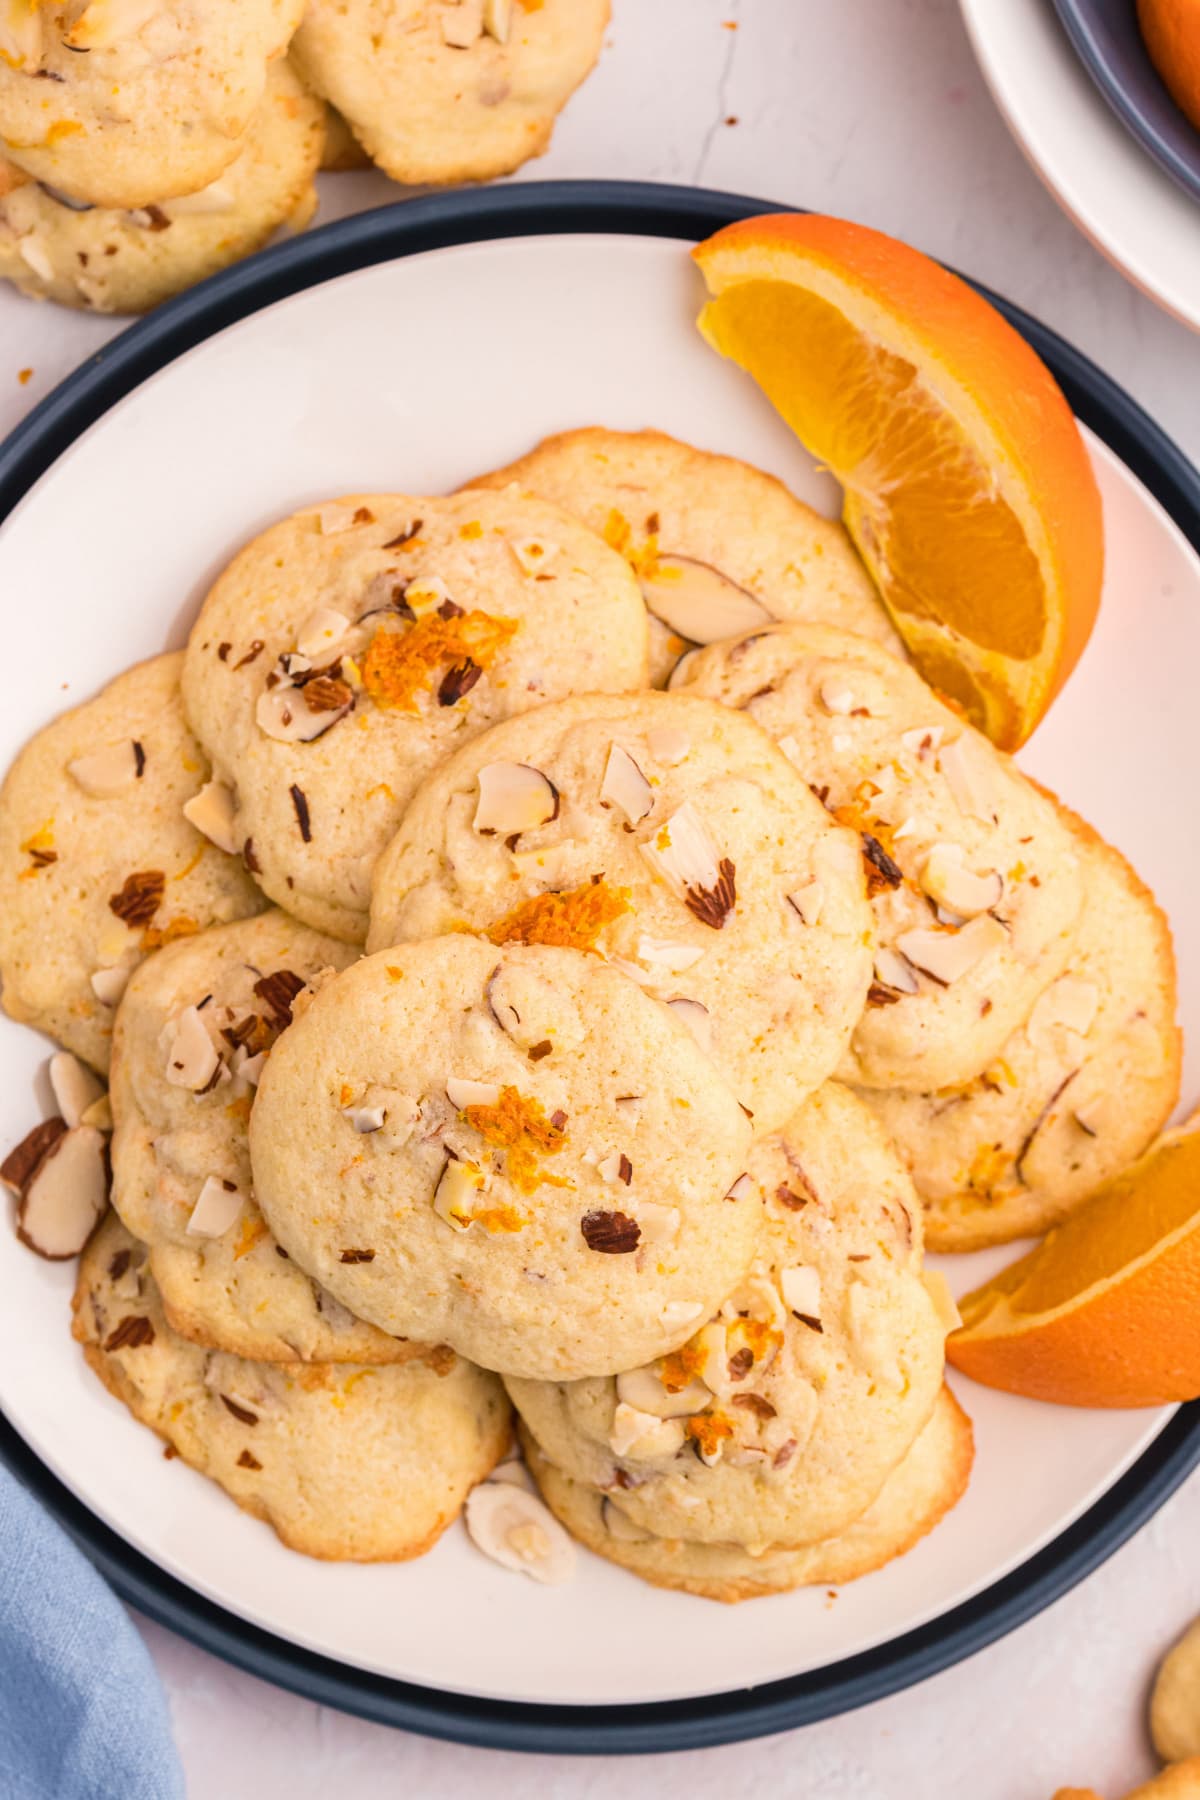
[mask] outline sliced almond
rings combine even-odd
[[[487,1482],[477,1485],[468,1496],[465,1507],[465,1521],[469,1537],[484,1554],[504,1568],[529,1575],[539,1583],[557,1586],[572,1578],[577,1557],[573,1541],[538,1496],[513,1483]]]
[[[697,1001],[684,997],[678,997],[666,1003],[686,1027],[699,1047],[708,1055],[712,1049],[712,1022],[707,1008]]]
[[[50,1058],[48,1068],[51,1089],[59,1112],[68,1127],[72,1128],[81,1124],[88,1109],[107,1092],[104,1085],[81,1061],[68,1051],[59,1051]]]
[[[434,1211],[455,1230],[467,1230],[473,1222],[471,1207],[485,1187],[485,1178],[481,1170],[472,1163],[452,1159],[447,1161],[433,1198]]]
[[[940,724],[930,726],[911,729],[901,733],[901,743],[905,750],[922,762],[930,760],[939,749],[945,728]]]
[[[649,782],[632,756],[614,741],[610,748],[600,792],[601,801],[618,806],[630,824],[635,825],[648,815],[654,804],[653,791]]]
[[[63,31],[63,40],[72,50],[85,51],[107,49],[134,35],[162,9],[162,0],[89,0],[68,31]]]
[[[639,849],[651,866],[701,922],[720,929],[733,910],[736,896],[732,863],[721,857],[708,828],[692,803],[687,800]]]
[[[558,791],[546,776],[530,765],[499,761],[480,768],[477,779],[479,796],[472,827],[478,832],[512,836],[553,821],[558,815],[560,800]]]
[[[365,1136],[381,1130],[387,1118],[387,1107],[380,1102],[373,1105],[360,1104],[348,1106],[341,1109],[343,1114],[355,1132]]]
[[[848,715],[854,710],[856,703],[854,694],[843,678],[839,676],[829,676],[822,680],[819,686],[819,696],[826,711],[832,715]]]
[[[800,745],[795,737],[791,734],[786,734],[777,740],[777,746],[792,765],[801,771],[805,765],[805,757]]]
[[[132,740],[124,740],[72,760],[67,766],[68,772],[79,787],[91,797],[104,799],[113,798],[130,789],[139,778],[145,762],[144,752]]]
[[[239,1218],[243,1207],[243,1196],[236,1185],[220,1178],[210,1176],[205,1179],[186,1227],[187,1233],[213,1239],[223,1236]]]
[[[654,1541],[654,1535],[639,1525],[624,1513],[610,1500],[606,1498],[602,1503],[601,1515],[604,1528],[616,1541],[628,1543],[642,1543]]]
[[[297,631],[296,649],[316,667],[329,660],[350,629],[350,619],[339,610],[325,606],[317,606],[305,619]]]
[[[657,557],[651,571],[638,577],[647,610],[681,637],[694,644],[705,645],[726,638],[738,636],[772,622],[770,613],[754,596],[707,563],[675,554]]]
[[[55,279],[54,264],[43,243],[31,233],[20,237],[17,241],[16,248],[23,261],[44,281],[51,282]]]
[[[692,1381],[677,1392],[671,1392],[664,1386],[657,1366],[647,1366],[624,1372],[616,1376],[616,1392],[618,1401],[642,1416],[663,1420],[686,1417],[702,1410],[711,1403],[714,1394],[699,1381]]]
[[[42,8],[35,0],[0,0],[0,59],[9,63],[18,70],[35,68],[41,61],[43,45]]]
[[[499,1085],[461,1078],[449,1077],[445,1083],[446,1095],[452,1106],[461,1111],[470,1106],[495,1106],[499,1101],[501,1091]]]
[[[664,970],[670,973],[681,973],[694,966],[705,954],[704,947],[641,935],[637,944],[637,960],[650,968]]]
[[[721,1317],[732,1325],[741,1316],[752,1317],[781,1333],[787,1325],[787,1313],[775,1282],[760,1270],[750,1270],[721,1306]]]
[[[647,1460],[674,1455],[683,1447],[685,1436],[683,1425],[676,1419],[662,1418],[620,1401],[615,1410],[609,1442],[615,1455],[636,1460]]]
[[[958,932],[942,931],[931,928],[915,928],[899,935],[895,946],[915,967],[945,985],[949,985],[968,973],[989,954],[1006,946],[1009,937],[1004,927],[987,913],[972,920]]]
[[[596,1161],[597,1173],[603,1181],[610,1185],[628,1185],[632,1177],[632,1165],[629,1159],[623,1152],[613,1151]]]
[[[441,7],[439,18],[441,32],[444,43],[450,47],[466,49],[474,45],[483,34],[483,9],[482,0],[459,0],[457,5]]]
[[[702,1303],[675,1300],[664,1303],[660,1315],[664,1330],[673,1335],[699,1320],[704,1314],[705,1309]]]
[[[1059,978],[1040,995],[1032,1010],[1026,1032],[1035,1041],[1059,1027],[1085,1037],[1094,1023],[1100,1000],[1099,988],[1090,981],[1068,975]]]
[[[185,819],[220,849],[228,854],[237,854],[241,847],[235,829],[235,802],[232,790],[222,782],[211,778],[182,808]]]
[[[921,990],[914,966],[897,951],[886,946],[879,946],[874,955],[874,972],[878,981],[899,993],[916,994]]]
[[[105,1006],[114,1007],[118,1004],[133,972],[133,965],[117,965],[94,971],[89,979],[92,990],[98,1000]]]
[[[678,728],[670,726],[652,727],[646,734],[647,747],[654,760],[667,767],[677,766],[685,760],[691,748],[691,741],[687,734]]]
[[[636,1216],[641,1232],[641,1242],[645,1244],[665,1244],[676,1240],[681,1224],[682,1216],[679,1208],[658,1203],[642,1201],[638,1205]]]
[[[945,1276],[940,1270],[927,1268],[922,1271],[921,1280],[933,1305],[938,1320],[947,1335],[961,1326],[962,1320],[957,1304],[952,1295]]]
[[[315,509],[321,533],[325,535],[339,534],[364,521],[359,516],[362,509],[356,505],[340,501],[332,501],[324,504]]]
[[[821,1282],[819,1273],[813,1266],[795,1265],[779,1270],[779,1283],[784,1303],[792,1313],[806,1318],[821,1319]]]
[[[531,576],[536,576],[543,571],[558,553],[558,546],[536,537],[529,537],[510,543],[510,547],[515,558],[524,573]]]
[[[726,1396],[731,1390],[729,1371],[729,1350],[726,1324],[718,1319],[709,1321],[696,1333],[690,1345],[697,1359],[697,1371],[702,1384],[716,1396]]]
[[[164,205],[163,209],[170,217],[192,215],[214,215],[232,211],[237,204],[237,196],[233,188],[224,181],[218,180],[191,194],[176,196]]]
[[[963,847],[952,842],[934,843],[927,856],[921,874],[921,885],[925,892],[942,906],[964,919],[974,917],[995,907],[1003,897],[1004,885],[1000,872],[993,870],[978,875],[965,867]]]
[[[530,1493],[536,1492],[536,1488],[528,1469],[519,1456],[514,1455],[497,1465],[486,1478],[490,1482],[514,1485]]]
[[[218,1071],[220,1060],[211,1040],[201,1014],[196,1006],[188,1006],[168,1026],[168,1048],[165,1074],[169,1084],[198,1092],[206,1089]]]
[[[986,761],[987,753],[983,747],[964,736],[941,747],[938,753],[938,767],[961,811],[965,814],[990,824],[996,822],[998,802],[994,772]]]
[[[447,585],[438,575],[420,575],[407,582],[404,589],[404,601],[409,611],[419,618],[437,610],[451,599]]]
[[[726,1199],[733,1201],[739,1201],[750,1198],[757,1192],[756,1184],[751,1176],[747,1173],[743,1173],[735,1181],[727,1192]]]
[[[806,882],[786,895],[787,902],[805,924],[811,927],[818,923],[822,912],[826,895],[825,886],[821,881],[813,879]]]
[[[28,1247],[49,1260],[66,1260],[79,1254],[107,1206],[109,1185],[103,1134],[91,1127],[80,1125],[59,1135],[32,1171],[23,1189],[17,1212],[17,1234]]]
[[[264,690],[259,696],[256,706],[256,722],[265,735],[281,742],[311,742],[318,738],[340,721],[351,708],[354,698],[343,708],[313,712],[304,701],[304,690],[286,685]]]

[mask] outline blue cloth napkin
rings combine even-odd
[[[74,1544],[22,1486],[0,1467],[0,1797],[4,1800],[184,1800],[184,1780],[172,1737],[165,1696],[147,1650],[124,1608]]]

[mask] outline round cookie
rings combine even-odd
[[[343,116],[335,107],[326,106],[324,147],[321,162],[322,172],[348,172],[372,167],[371,162]]]
[[[968,1484],[974,1454],[972,1425],[947,1386],[942,1388],[932,1415],[902,1461],[895,1467],[872,1505],[837,1536],[799,1550],[767,1550],[755,1557],[738,1546],[697,1542],[654,1534],[632,1524],[601,1492],[578,1483],[548,1462],[525,1430],[521,1433],[526,1459],[543,1498],[560,1522],[586,1547],[654,1585],[728,1603],[783,1592],[805,1585],[840,1585],[873,1572],[914,1547],[959,1502]]]
[[[832,1082],[810,1098],[778,1138],[756,1142],[748,1163],[748,1174],[765,1203],[765,1222],[751,1269],[711,1320],[671,1358],[612,1379],[558,1383],[509,1380],[510,1396],[546,1458],[572,1478],[603,1491],[634,1524],[658,1534],[761,1551],[770,1546],[798,1547],[838,1535],[868,1507],[921,1431],[935,1404],[943,1376],[945,1323],[921,1279],[920,1205],[896,1154],[861,1102]]]
[[[711,702],[650,692],[628,697],[580,697],[514,719],[468,744],[422,785],[376,870],[369,941],[371,949],[464,927],[504,941],[568,943],[609,957],[656,999],[677,1004],[761,1133],[776,1129],[837,1064],[863,1006],[871,974],[870,918],[856,841],[833,822],[756,724]],[[539,782],[551,800],[541,809],[544,823],[519,830],[516,794],[508,811],[508,787]]]
[[[232,794],[233,834],[269,896],[316,929],[356,942],[365,937],[373,863],[396,829],[416,784],[464,740],[491,724],[572,691],[623,691],[643,686],[646,676],[646,620],[637,585],[623,560],[574,520],[533,498],[479,493],[436,499],[369,495],[309,508],[271,527],[239,552],[210,591],[191,634],[184,673],[187,714]]]
[[[0,40],[0,152],[35,177],[75,200],[104,207],[135,208],[207,187],[241,153],[244,136],[263,98],[269,61],[283,53],[303,11],[303,0],[92,0],[81,8],[75,0],[43,0],[16,10]]]
[[[79,211],[12,164],[0,161],[0,274],[29,296],[104,313],[140,313],[262,247],[279,227],[300,230],[310,221],[318,202],[314,180],[323,141],[325,108],[300,82],[284,61],[270,69],[267,93],[246,135],[245,147],[215,183],[195,194],[130,211],[94,207]]]
[[[1035,789],[1010,761],[933,694],[914,670],[876,645],[821,626],[784,624],[696,652],[684,661],[672,686],[744,709],[765,728],[837,818],[861,831],[877,939],[874,984],[838,1076],[865,1086],[925,1091],[972,1081],[984,1071],[1070,957],[1083,901],[1083,881],[1073,836],[1051,799]]]
[[[867,636],[900,653],[900,641],[843,526],[815,512],[775,478],[744,462],[695,448],[658,431],[621,432],[591,426],[546,438],[531,453],[471,484],[499,488],[514,482],[573,513],[625,555],[641,581],[650,614],[652,680],[661,687],[689,644],[742,632],[754,617],[821,622]]]
[[[118,1011],[109,1084],[115,1129],[112,1144],[112,1203],[128,1229],[149,1247],[150,1266],[171,1327],[190,1340],[254,1360],[375,1363],[401,1361],[425,1348],[394,1338],[355,1318],[279,1250],[254,1200],[248,1145],[248,1120],[259,1072],[306,986],[353,961],[354,951],[273,909],[260,917],[217,928],[167,947],[135,972]]]
[[[219,849],[185,819],[182,808],[197,797],[208,776],[203,754],[185,723],[179,695],[181,653],[153,658],[120,675],[96,696],[45,726],[18,755],[0,788],[0,962],[4,1008],[12,1018],[41,1028],[98,1069],[107,1070],[115,1009],[127,976],[149,950],[217,922],[243,917],[261,910],[262,898],[238,860]]]
[[[965,1087],[924,1094],[862,1089],[862,1095],[891,1135],[924,1201],[928,1243],[937,1251],[969,1251],[1044,1232],[1061,1221],[1103,1183],[1139,1157],[1165,1123],[1178,1098],[1182,1042],[1175,1021],[1176,982],[1172,939],[1166,918],[1123,856],[1063,809],[1076,837],[1086,897],[1072,954],[1062,975],[1041,993],[1029,1018],[1010,1036],[992,1065]]]
[[[84,1249],[74,1301],[74,1333],[89,1364],[113,1395],[168,1443],[185,1462],[219,1484],[242,1509],[267,1522],[289,1548],[320,1559],[355,1561],[402,1561],[424,1554],[459,1513],[469,1489],[489,1473],[510,1443],[510,1417],[498,1379],[445,1351],[436,1368],[417,1361],[389,1368],[312,1364],[293,1369],[209,1351],[179,1337],[167,1324],[143,1248],[111,1213]]]
[[[329,983],[278,1042],[263,1074],[249,1128],[255,1187],[264,1215],[286,1250],[360,1318],[427,1342],[444,1342],[485,1366],[541,1378],[608,1372],[675,1348],[741,1276],[753,1253],[761,1206],[733,1188],[744,1166],[750,1130],[736,1102],[681,1022],[617,971],[576,951],[539,946],[494,946],[466,936],[451,936],[366,957]]]
[[[610,0],[450,0],[438,6],[423,0],[310,0],[293,51],[310,83],[341,111],[373,161],[397,182],[415,185],[443,185],[491,179],[509,173],[548,148],[556,116],[599,58]]]

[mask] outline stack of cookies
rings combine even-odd
[[[910,1548],[963,1494],[972,1462],[972,1427],[943,1382],[944,1340],[958,1316],[923,1247],[966,1248],[1044,1229],[1143,1149],[1175,1102],[1179,1060],[1170,936],[1153,900],[1118,854],[1023,775],[910,668],[843,533],[761,472],[660,436],[573,432],[451,497],[358,494],[309,507],[263,532],[230,561],[204,602],[185,651],[135,668],[28,745],[0,791],[0,957],[6,1009],[65,1045],[50,1069],[59,1107],[4,1164],[25,1241],[48,1255],[82,1254],[74,1331],[111,1392],[297,1549],[335,1558],[401,1558],[425,1550],[465,1503],[470,1534],[496,1560],[550,1582],[570,1573],[573,1539],[652,1582],[723,1601],[852,1579]]]
[[[140,312],[265,245],[278,230],[302,230],[317,209],[316,171],[376,164],[397,182],[426,184],[481,180],[509,172],[547,148],[557,114],[598,59],[609,0],[353,0],[170,0],[0,0],[0,273],[29,295],[101,312]]]

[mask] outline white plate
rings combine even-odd
[[[1109,107],[1074,51],[1048,0],[960,0],[962,15],[983,74],[1012,133],[1041,179],[1087,237],[1139,288],[1194,330],[1200,330],[1200,206],[1155,164]]]
[[[581,236],[510,239],[413,257],[333,280],[240,322],[170,364],[101,419],[41,479],[0,532],[6,666],[17,673],[0,714],[0,766],[48,718],[133,660],[181,642],[205,584],[246,535],[305,500],[357,489],[441,490],[524,450],[543,433],[577,424],[653,425],[764,465],[828,508],[837,498],[747,379],[705,349],[692,326],[701,286],[682,245],[674,240]],[[635,1702],[700,1695],[772,1681],[880,1645],[978,1592],[1055,1536],[1113,1482],[1160,1430],[1168,1413],[1069,1412],[958,1384],[979,1436],[976,1472],[964,1504],[913,1554],[842,1592],[834,1605],[812,1591],[729,1609],[657,1591],[586,1555],[572,1587],[548,1591],[483,1561],[456,1527],[426,1560],[399,1567],[334,1566],[301,1559],[160,1447],[88,1374],[66,1328],[71,1271],[39,1262],[0,1231],[0,1406],[41,1458],[84,1502],[154,1562],[237,1615],[346,1664],[461,1693],[532,1702]],[[1026,760],[1132,855],[1179,924],[1184,1021],[1200,1042],[1200,853],[1184,771],[1200,765],[1200,720],[1192,672],[1200,661],[1200,563],[1157,505],[1105,448],[1093,444],[1111,545],[1105,611],[1084,662]],[[0,1023],[0,1144],[16,1141],[32,1121],[32,1085],[46,1046],[6,1020]],[[948,1264],[959,1286],[1004,1256]]]

